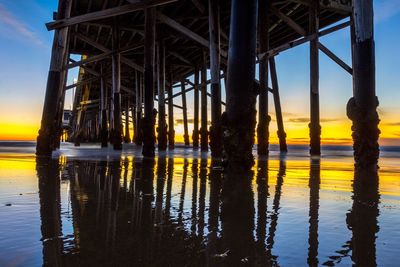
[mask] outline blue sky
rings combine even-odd
[[[0,0],[0,128],[0,132],[11,122],[29,124],[39,126],[46,84],[53,33],[47,31],[44,24],[52,19],[52,13],[57,9],[57,0]],[[400,52],[398,46],[400,42],[400,0],[375,0],[375,24],[377,83],[377,93],[381,103],[379,110],[383,124],[390,124],[383,135],[391,138],[400,137],[400,92],[398,88],[400,84]],[[287,123],[294,123],[294,127],[307,127],[307,123],[298,125],[299,121],[308,118],[309,108],[309,70],[308,57],[309,45],[305,44],[297,48],[282,53],[276,57],[281,93],[282,106]],[[320,75],[321,117],[326,121],[342,121],[348,123],[345,114],[345,106],[352,93],[352,84],[351,76],[320,52]],[[329,36],[323,37],[320,41],[351,66],[350,53],[349,29],[347,28]],[[69,81],[76,77],[76,72],[69,75]],[[273,104],[269,109],[273,113]],[[71,98],[67,97],[68,106]]]

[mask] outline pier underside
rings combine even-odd
[[[260,1],[196,0],[187,1],[167,0],[59,0],[59,6],[53,22],[46,23],[47,28],[55,32],[44,108],[37,146],[37,155],[50,155],[59,145],[59,139],[63,132],[61,125],[66,90],[75,90],[72,117],[70,124],[69,140],[78,145],[82,142],[101,142],[103,148],[111,143],[116,151],[122,148],[122,142],[143,145],[143,157],[154,157],[156,145],[160,151],[174,148],[175,126],[176,121],[183,121],[185,145],[206,151],[210,148],[213,158],[225,158],[230,166],[236,166],[239,162],[246,170],[253,165],[252,149],[257,131],[259,155],[268,155],[270,117],[268,113],[269,94],[274,104],[281,152],[287,152],[286,137],[283,121],[275,62],[275,58],[278,54],[298,45],[310,43],[310,154],[320,155],[319,74],[319,51],[323,52],[354,78],[354,96],[348,104],[348,116],[353,122],[355,158],[360,165],[375,165],[378,157],[379,119],[376,112],[374,47],[373,30],[372,0],[365,1],[313,0]],[[320,37],[347,27],[351,28],[353,63],[350,67],[319,41]],[[66,85],[68,70],[79,67],[79,76],[76,84]],[[194,110],[193,134],[188,131],[188,105],[193,104]],[[183,118],[174,118],[174,109],[182,110]],[[255,64],[259,64],[259,76],[255,76]],[[189,91],[194,91],[192,100],[186,96]],[[221,99],[221,93],[226,93],[226,104]],[[175,98],[181,98],[181,105],[174,104]],[[225,90],[221,90],[221,79],[224,79]],[[211,108],[206,107],[210,97]]]

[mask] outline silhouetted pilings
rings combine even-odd
[[[157,70],[158,78],[157,76],[158,86],[158,126],[157,130],[158,144],[158,150],[166,150],[167,146],[167,134],[168,132],[166,119],[165,98],[166,79],[165,62],[165,48],[163,42],[159,42],[157,48]]]
[[[379,103],[376,93],[375,84],[375,48],[373,18],[373,0],[354,0],[353,14],[352,16],[353,26],[351,27],[352,35],[353,75],[353,96],[349,101],[347,105],[347,115],[353,122],[352,128],[353,134],[352,134],[354,145],[354,155],[356,163],[361,166],[368,168],[377,164],[379,156],[379,145],[378,141],[380,132],[378,128],[379,121],[379,116],[377,110]]]
[[[53,149],[55,149],[55,144],[57,131],[55,122],[57,121],[57,108],[59,105],[59,100],[63,93],[62,91],[64,87],[62,82],[63,80],[62,76],[64,67],[66,65],[68,58],[66,55],[68,50],[68,44],[67,46],[69,28],[56,29],[54,34],[53,45],[51,53],[50,65],[49,70],[42,116],[41,124],[37,140],[37,144],[36,153],[39,155],[51,155]],[[72,1],[68,0],[60,0],[58,6],[57,19],[60,20],[70,17],[72,6]]]
[[[348,116],[353,122],[353,136],[356,163],[363,165],[374,165],[379,157],[377,100],[375,90],[375,66],[372,0],[337,2],[313,0],[308,4],[300,3],[288,11],[284,2],[271,3],[262,1],[231,2],[217,1],[195,2],[195,12],[192,23],[184,25],[178,13],[170,12],[169,5],[185,10],[194,3],[174,1],[155,1],[150,4],[131,3],[98,11],[82,10],[68,0],[59,0],[59,8],[55,22],[46,24],[49,30],[55,30],[46,94],[37,146],[37,154],[49,156],[59,145],[61,119],[66,90],[76,87],[71,138],[78,145],[82,142],[99,142],[104,148],[109,141],[117,151],[122,148],[122,136],[126,143],[130,143],[130,110],[137,112],[131,117],[134,128],[134,140],[137,145],[142,145],[143,156],[154,157],[156,140],[161,151],[166,149],[168,138],[168,148],[174,149],[175,140],[173,108],[180,108],[183,112],[184,144],[189,145],[189,121],[187,92],[194,90],[194,112],[193,147],[207,152],[209,144],[214,158],[226,157],[229,166],[241,161],[243,169],[249,169],[253,164],[252,147],[254,143],[257,110],[258,114],[258,155],[268,155],[269,135],[268,94],[273,94],[278,130],[280,151],[287,151],[275,62],[275,57],[281,52],[304,43],[310,42],[310,155],[321,155],[321,132],[319,102],[319,54],[320,50],[353,76],[354,95],[347,105]],[[322,44],[319,37],[351,25],[352,53],[352,68]],[[77,83],[65,86],[69,68],[81,67]],[[224,73],[226,97],[226,112],[222,115],[221,69]],[[92,36],[92,31],[80,32],[78,26],[84,23],[92,23],[90,27],[98,27],[97,36]],[[129,12],[133,19],[145,28],[138,30],[125,22]],[[208,129],[207,96],[211,96],[211,127]],[[297,17],[292,14],[299,8],[309,11],[307,16]],[[322,30],[318,30],[345,18],[351,18],[347,22]],[[154,132],[157,119],[154,101],[158,101],[158,132]],[[182,106],[174,105],[173,97],[182,96]],[[70,56],[77,53],[84,55],[80,61],[73,60]],[[255,63],[259,64],[259,81],[255,80]],[[175,95],[172,90],[181,82],[181,92]],[[197,26],[198,14],[207,20],[201,25]],[[268,69],[270,69],[272,89],[268,87]],[[180,38],[184,38],[183,49],[179,52]],[[168,128],[166,121],[166,108],[168,104]],[[111,57],[111,69],[105,66]],[[258,111],[255,106],[257,95],[259,103]],[[144,16],[137,16],[136,12],[144,12]],[[81,14],[69,19],[72,10],[72,14]],[[209,83],[211,92],[206,92]],[[207,70],[211,72],[207,81]],[[226,22],[230,15],[229,27]],[[186,88],[187,83],[193,87]]]
[[[174,123],[175,125],[174,117],[173,100],[172,81],[172,74],[170,71],[168,74],[168,80],[170,84],[168,91],[168,147],[169,149],[173,149],[175,146],[175,136]]]
[[[184,143],[187,147],[188,146],[190,145],[188,129],[188,124],[187,109],[187,105],[185,87],[185,82],[183,79],[181,82],[181,87],[182,105],[183,118],[184,136]]]
[[[254,163],[252,152],[254,141],[256,121],[256,93],[254,88],[255,66],[256,40],[257,12],[257,1],[243,1],[233,0],[231,8],[230,42],[229,42],[227,83],[228,89],[226,93],[227,102],[226,109],[223,120],[224,134],[224,145],[225,155],[230,166],[236,166],[246,170],[250,168]]]
[[[194,109],[193,128],[192,138],[193,142],[193,148],[196,149],[199,147],[199,102],[200,104],[199,94],[200,90],[199,85],[199,71],[198,67],[195,67],[194,74],[194,105],[193,103]]]
[[[265,58],[259,61],[259,79],[260,85],[258,103],[258,116],[257,135],[258,145],[257,147],[258,155],[268,155],[269,137],[269,124],[271,119],[268,113],[268,96],[269,92],[268,88],[268,58]],[[268,12],[270,8],[270,2],[266,1],[259,1],[258,14],[258,24],[257,31],[258,29],[259,52],[260,53],[268,52],[269,48],[269,16]]]
[[[279,141],[280,151],[283,152],[287,152],[286,133],[284,129],[283,119],[281,107],[279,91],[279,87],[276,68],[275,62],[275,58],[270,56],[269,60],[271,76],[272,90],[274,101],[277,125],[278,131],[277,129],[277,134]]]
[[[114,53],[112,56],[112,103],[113,107],[112,120],[112,143],[115,150],[122,150],[122,138],[123,132],[122,127],[122,123],[121,98],[121,57],[119,53]],[[112,30],[112,48],[114,51],[119,50],[120,46],[120,31],[118,23],[116,18],[114,18]]]
[[[309,125],[310,137],[310,155],[320,155],[321,153],[320,143],[321,141],[320,137],[321,135],[320,116],[319,99],[319,52],[318,48],[319,38],[317,34],[314,39],[310,41],[310,121]],[[310,5],[309,12],[309,34],[315,34],[319,32],[319,0],[312,0]]]
[[[145,35],[144,56],[145,60],[144,69],[144,115],[142,128],[143,134],[143,148],[142,155],[148,157],[154,157],[155,153],[155,131],[154,127],[155,123],[154,108],[154,75],[155,53],[156,23],[156,10],[153,8],[145,8]]]
[[[210,135],[210,146],[212,157],[222,157],[222,139],[221,116],[221,91],[220,72],[221,68],[220,63],[221,58],[220,45],[220,1],[208,0],[209,36],[210,71],[211,77],[211,125],[209,133]]]
[[[202,52],[202,62],[203,64],[201,70],[201,126],[200,130],[201,146],[201,151],[208,151],[208,130],[207,126],[208,126],[207,101],[207,64],[206,53],[204,49]]]

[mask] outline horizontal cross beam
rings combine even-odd
[[[279,54],[279,53],[294,47],[298,46],[316,38],[318,34],[312,34],[301,38],[284,44],[275,48],[271,49],[267,52],[262,53],[258,55],[258,57],[259,61],[264,59],[267,55],[267,57],[273,56]],[[342,23],[319,32],[318,35],[320,37],[324,36],[347,27],[350,26],[350,21],[349,21]]]
[[[47,30],[52,30],[74,25],[81,23],[93,21],[108,18],[126,14],[130,13],[147,8],[170,3],[178,1],[176,0],[149,0],[145,1],[135,0],[130,0],[131,4],[128,4],[111,8],[85,14],[73,17],[63,19],[52,22],[46,23]]]

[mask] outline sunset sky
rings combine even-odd
[[[57,9],[57,0],[0,0],[0,140],[35,140],[39,127],[45,91],[53,33],[47,31],[44,24],[52,20],[52,13]],[[400,0],[375,0],[375,26],[377,85],[377,92],[380,102],[379,112],[381,119],[381,143],[385,145],[400,145],[400,52],[398,46],[400,42]],[[276,57],[284,121],[289,143],[308,143],[309,101],[309,68],[308,57],[309,45],[307,44],[282,53]],[[351,144],[351,122],[347,119],[345,109],[347,101],[352,95],[352,83],[351,76],[328,58],[321,51],[320,56],[320,100],[322,135],[323,143]],[[349,29],[347,28],[328,36],[321,38],[321,42],[351,66],[350,52]],[[273,119],[271,123],[271,142],[276,144],[276,122],[274,118],[274,109],[271,95],[270,102],[270,113]],[[189,118],[193,116],[192,94],[188,94]],[[183,127],[177,123],[176,127],[177,137],[181,138]],[[78,75],[76,70],[69,74],[69,84]],[[71,106],[71,94],[66,96],[66,108]],[[181,118],[181,110],[175,109],[176,120]]]

